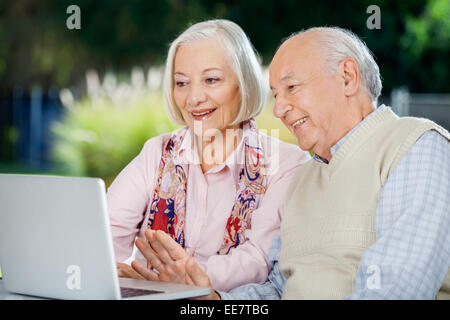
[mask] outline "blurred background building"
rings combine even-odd
[[[383,92],[379,102],[391,105],[398,115],[409,115],[429,118],[450,130],[450,78],[449,74],[450,24],[450,0],[369,1],[231,0],[226,1],[186,0],[98,0],[94,1],[56,0],[0,0],[0,172],[43,173],[102,177],[108,184],[132,158],[136,156],[148,138],[175,129],[165,115],[160,92],[162,69],[169,43],[190,24],[210,18],[225,18],[238,23],[248,35],[259,55],[263,66],[268,65],[281,39],[299,30],[313,26],[338,26],[350,29],[361,37],[373,52],[380,67],[383,80]],[[258,119],[259,127],[269,131],[279,128],[279,138],[293,143],[297,142],[272,114],[272,99],[268,96],[267,107]],[[81,11],[81,30],[69,30],[65,23],[70,15],[66,11],[71,4],[77,4]],[[366,22],[370,15],[366,11],[371,4],[380,7],[381,29],[369,29]]]

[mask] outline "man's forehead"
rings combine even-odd
[[[281,82],[288,80],[289,80],[289,79],[294,77],[296,73],[293,71],[292,71],[288,72],[288,73],[281,76],[280,81]]]
[[[278,84],[282,85],[287,82],[291,79],[296,79],[301,80],[300,73],[298,72],[293,71],[289,71],[281,74],[277,76],[277,75],[269,74],[270,89],[273,91]]]
[[[269,67],[269,71],[270,81],[282,82],[294,78],[298,78],[302,75],[307,76],[305,75],[315,71],[321,65],[322,61],[320,51],[319,52],[310,40],[303,43],[298,42],[303,38],[298,38],[297,41],[291,43],[283,44],[275,55]]]
[[[271,86],[279,83],[281,84],[293,78],[300,78],[301,73],[301,67],[296,59],[285,59],[275,64],[270,64],[269,74]]]

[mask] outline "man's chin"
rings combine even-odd
[[[297,137],[298,145],[303,151],[311,151],[312,147],[313,146],[309,143],[306,143],[303,139],[301,140],[298,138]]]

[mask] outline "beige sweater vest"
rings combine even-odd
[[[329,165],[312,160],[305,164],[298,170],[288,191],[285,210],[281,226],[281,234],[282,248],[280,258],[280,269],[286,278],[286,282],[282,299],[341,299],[354,292],[355,280],[361,256],[376,241],[375,216],[379,193],[391,172],[424,132],[434,129],[450,140],[450,135],[445,129],[426,119],[410,118],[399,118],[389,108],[372,116],[353,132],[332,158]],[[450,298],[450,271],[440,291],[439,297]]]

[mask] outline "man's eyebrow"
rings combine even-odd
[[[295,76],[294,72],[289,72],[289,73],[281,77],[280,81],[278,82],[284,82],[290,79],[295,77]],[[270,85],[270,90],[272,91],[275,89],[271,86]]]
[[[293,77],[294,77],[294,73],[293,72],[289,72],[289,73],[283,76],[280,80],[280,82],[283,82]]]

